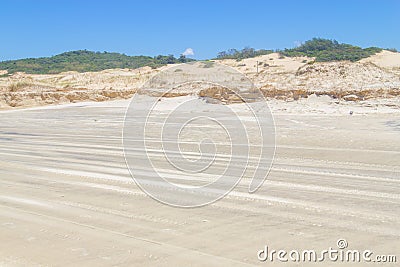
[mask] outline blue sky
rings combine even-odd
[[[292,47],[297,43],[316,37],[328,38],[365,47],[376,46],[400,49],[400,0],[308,1],[250,1],[207,1],[155,1],[151,0],[133,1],[39,1],[10,1],[0,1],[0,60],[4,60],[31,57],[49,56],[68,51],[82,49],[101,51],[119,52],[131,55],[144,55],[173,54],[177,56],[188,48],[192,48],[197,59],[215,57],[218,52],[231,48],[242,48],[246,46],[269,49]]]

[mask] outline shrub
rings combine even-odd
[[[235,59],[239,61],[246,58],[250,58],[263,55],[265,55],[275,52],[272,50],[264,50],[266,49],[255,50],[254,48],[246,47],[242,49],[243,50],[230,49],[226,51],[219,52],[217,56],[217,59]]]
[[[319,38],[314,38],[308,41],[298,47],[291,49],[286,49],[280,52],[281,55],[291,57],[303,56],[314,57],[316,61],[320,62],[327,61],[339,61],[344,60],[357,61],[363,58],[366,58],[383,50],[377,47],[371,47],[363,49],[360,47],[347,44],[340,44],[335,40],[331,40]]]
[[[155,57],[143,56],[128,56],[120,53],[100,52],[95,52],[84,50],[78,50],[64,53],[51,57],[33,58],[17,60],[13,60],[0,62],[0,69],[8,70],[8,73],[23,72],[35,74],[47,74],[58,73],[68,71],[76,71],[81,72],[98,71],[115,68],[128,68],[133,69],[146,66],[154,68],[168,64],[179,63],[193,61],[192,59],[188,59],[183,56],[177,59],[172,55],[160,55]]]
[[[393,52],[397,52],[399,51],[395,48],[387,48],[386,50]]]

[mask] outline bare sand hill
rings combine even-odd
[[[400,53],[390,52],[392,51],[389,51],[385,50],[381,52],[368,58],[360,60],[361,63],[368,62],[372,63],[378,66],[386,69],[390,69],[395,71],[399,71],[400,69]]]
[[[395,53],[387,51],[384,51],[361,62],[329,62],[313,63],[313,59],[301,57],[297,58],[281,58],[276,53],[255,58],[245,59],[241,61],[229,60],[222,60],[221,63],[231,66],[246,74],[264,93],[268,97],[286,100],[295,100],[306,97],[312,94],[323,95],[346,100],[364,100],[372,98],[388,98],[400,96],[400,77],[398,70],[400,67],[399,53]]]

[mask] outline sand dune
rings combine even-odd
[[[371,99],[389,99],[398,98],[400,91],[400,53],[384,51],[369,58],[353,63],[349,62],[311,63],[313,59],[304,57],[296,58],[282,58],[276,53],[240,61],[232,60],[219,60],[215,62],[230,66],[243,73],[253,81],[255,85],[263,91],[266,97],[290,101],[305,98],[312,94],[325,95],[335,98],[351,101],[361,101]],[[70,72],[52,75],[33,75],[21,73],[16,73],[9,77],[0,77],[0,91],[2,95],[0,102],[0,109],[70,103],[86,101],[102,101],[129,98],[151,77],[171,65],[156,69],[152,69],[148,67],[132,70],[125,69],[107,70],[99,72],[82,73]]]

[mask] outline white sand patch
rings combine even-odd
[[[7,196],[0,196],[0,200],[1,199],[5,201],[8,201],[16,203],[20,203],[30,205],[39,206],[49,208],[53,207],[53,206],[47,203],[41,201],[30,199],[17,197]]]

